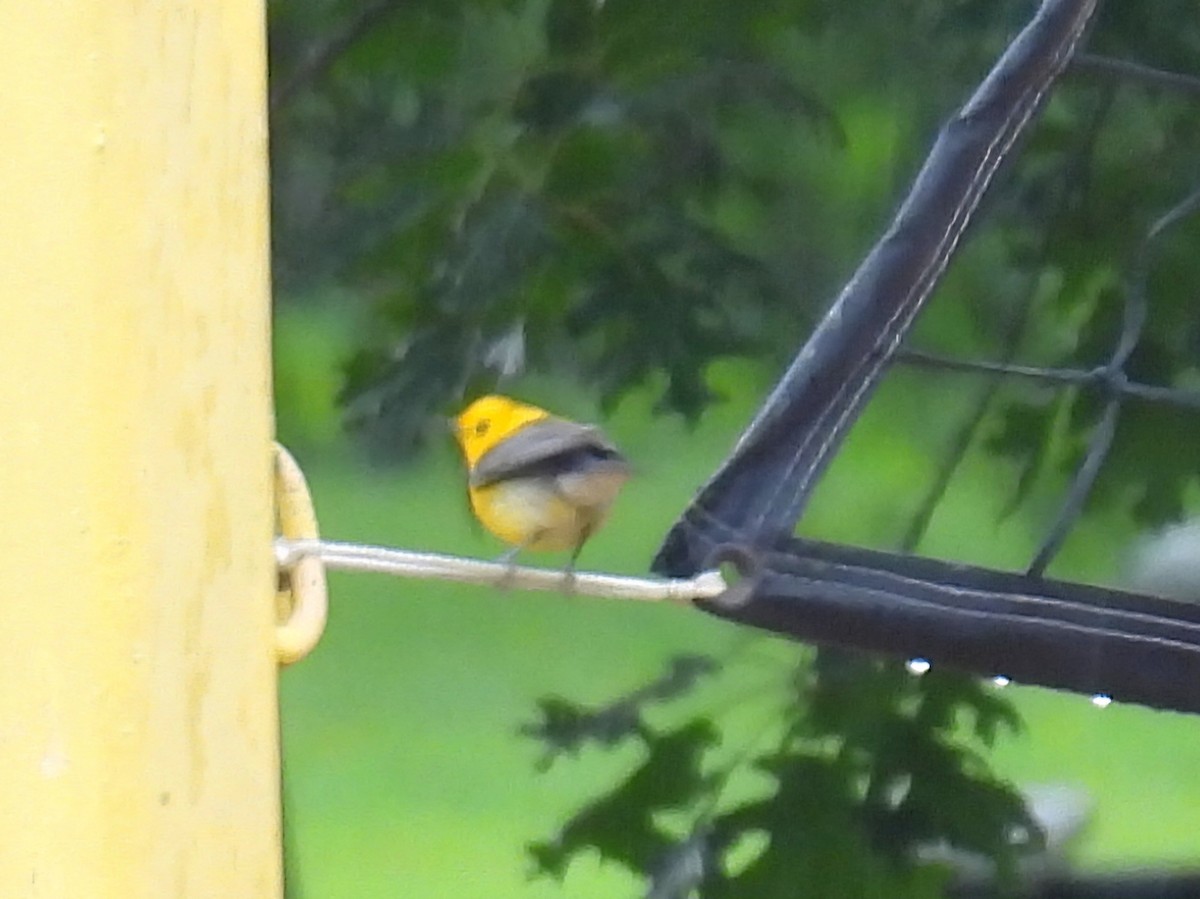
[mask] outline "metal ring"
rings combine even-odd
[[[280,620],[276,627],[276,656],[280,665],[289,665],[303,658],[315,647],[324,630],[328,609],[328,594],[324,564],[318,556],[308,555],[285,567],[280,565],[276,609]],[[280,537],[290,540],[317,540],[319,535],[315,511],[303,472],[289,452],[276,442],[274,458],[276,525]]]
[[[731,564],[740,578],[731,584],[720,594],[707,600],[715,606],[725,609],[734,609],[745,605],[751,600],[753,592],[760,582],[763,566],[760,556],[749,547],[733,543],[718,544],[709,554],[705,562],[705,567],[719,569],[723,563]]]

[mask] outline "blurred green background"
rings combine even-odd
[[[606,528],[583,551],[582,568],[644,574],[668,526],[720,460],[904,195],[936,132],[1036,8],[1032,0],[755,0],[273,0],[269,3],[276,391],[279,436],[306,468],[326,538],[492,558],[503,549],[470,521],[462,471],[443,421],[475,394],[497,388],[579,420],[601,421],[637,470]],[[696,611],[335,573],[329,629],[314,655],[282,675],[290,898],[641,896],[645,881],[598,853],[575,856],[562,884],[536,876],[527,844],[551,839],[570,817],[645,760],[644,747],[590,748],[539,771],[546,747],[521,734],[545,695],[600,708],[652,681],[678,652],[710,653],[725,669],[682,701],[649,707],[646,721],[659,729],[700,717],[720,722],[723,758],[754,755],[796,713],[797,672],[812,650],[722,623]],[[1161,79],[1081,61],[1067,73],[941,283],[908,345],[945,355],[1089,369],[1110,358],[1129,296],[1144,288],[1150,315],[1126,370],[1135,381],[1179,387],[1200,385],[1200,224],[1188,219],[1148,248],[1150,226],[1194,188],[1198,81]],[[811,536],[888,549],[899,547],[938,474],[954,472],[915,548],[928,555],[1019,571],[1035,551],[1103,409],[1098,391],[1011,384],[896,366],[822,482],[799,527]],[[1094,818],[1072,857],[1087,869],[1200,864],[1200,724],[1193,718],[1010,686],[1026,730],[1000,738],[985,760],[1016,783],[1063,782],[1084,786],[1095,802]],[[1101,477],[1050,574],[1095,583],[1119,583],[1136,539],[1200,509],[1200,417],[1161,405],[1126,403]],[[1104,4],[1086,49],[1163,70],[1200,73],[1200,22],[1192,0]],[[741,797],[767,789],[749,775],[730,788]],[[804,894],[850,896],[822,881]]]
[[[683,609],[334,573],[329,629],[314,655],[282,675],[283,729],[291,851],[302,897],[394,897],[398,896],[521,897],[638,895],[636,882],[617,866],[576,863],[564,884],[530,879],[525,843],[550,836],[566,817],[635,761],[636,753],[592,750],[538,773],[539,746],[516,732],[545,693],[602,704],[656,677],[673,653],[702,651],[733,660],[719,686],[688,707],[737,718],[736,730],[752,741],[784,701],[796,648]],[[1075,856],[1088,867],[1195,863],[1197,857],[1196,798],[1200,793],[1200,723],[1190,717],[1119,705],[1096,710],[1085,697],[1010,686],[1028,728],[1022,736],[1002,738],[993,758],[1000,772],[1023,783],[1066,782],[1085,786],[1096,801],[1095,816]],[[280,419],[280,438],[297,450],[313,489],[324,534],[330,538],[492,558],[503,548],[473,525],[464,502],[462,469],[448,441],[403,467],[373,467],[338,434],[332,414],[342,327],[309,310],[283,312],[276,321],[279,390],[305,392],[307,417]],[[643,574],[661,536],[695,489],[723,456],[760,397],[767,373],[732,364],[721,378],[732,394],[696,430],[651,414],[646,395],[633,394],[605,424],[639,469],[605,529],[590,543],[582,559],[583,568]],[[926,447],[937,440],[919,414],[923,399],[884,395],[894,412],[865,418],[807,523],[813,532],[835,537],[891,534],[897,512],[912,501],[912,484],[929,477],[935,460]],[[995,524],[1007,493],[992,481],[968,477],[963,492],[950,497],[929,540],[946,557],[977,555],[997,564],[1026,555],[1037,533],[1025,518]],[[1110,570],[1114,547],[1125,546],[1130,530],[1119,522],[1092,521],[1068,549],[1067,570]],[[587,420],[596,410],[578,387],[530,380],[518,394]]]

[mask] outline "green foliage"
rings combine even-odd
[[[718,670],[720,666],[712,658],[696,655],[684,655],[671,658],[668,670],[659,678],[597,711],[585,710],[565,698],[554,696],[541,697],[538,704],[542,720],[535,725],[527,725],[520,730],[522,734],[538,739],[548,749],[539,767],[546,770],[560,754],[577,754],[586,744],[593,742],[606,748],[613,748],[629,736],[638,735],[650,741],[651,737],[641,720],[641,711],[649,703],[675,700],[691,691],[699,679]]]
[[[1029,11],[1027,3],[902,1],[880,16],[876,5],[786,0],[756,3],[560,0],[389,3],[308,88],[274,111],[276,266],[281,287],[333,278],[370,298],[371,319],[341,390],[350,421],[388,454],[403,453],[440,428],[439,416],[524,367],[575,374],[610,405],[639,383],[661,384],[661,406],[693,418],[718,396],[708,380],[710,362],[729,355],[787,357],[881,224],[929,142],[933,127],[962,98]],[[1140,244],[1151,222],[1192,186],[1191,149],[1200,137],[1194,97],[1108,76],[1069,76],[997,197],[988,229],[1005,250],[990,261],[982,295],[951,298],[973,316],[973,334],[955,330],[951,351],[1003,355],[1042,364],[1098,365],[1110,350]],[[981,425],[988,447],[1015,462],[1014,505],[1026,499],[1044,474],[1072,470],[1096,416],[1098,393],[1084,388],[1058,401],[1043,391],[1007,399]],[[1196,379],[1200,332],[1190,301],[1199,275],[1193,222],[1167,236],[1147,261],[1151,314],[1130,375],[1161,385]],[[1091,502],[1121,501],[1148,523],[1178,515],[1180,493],[1200,466],[1152,435],[1180,423],[1168,410],[1137,407],[1125,416]],[[1091,38],[1090,48],[1153,64],[1194,70],[1200,29],[1185,0],[1159,0],[1153,15],[1108,3]],[[322,47],[314,36],[353,28],[367,13],[347,0],[272,5],[272,70],[284,82]],[[926,318],[958,315],[940,298]]]
[[[799,275],[791,247],[762,247],[762,239],[804,215],[784,188],[802,161],[746,157],[746,138],[838,148],[848,138],[833,108],[808,86],[795,52],[782,59],[781,41],[788,35],[804,42],[810,4],[793,0],[754,4],[688,4],[529,0],[515,3],[402,4],[340,59],[317,93],[278,112],[275,126],[278,265],[282,284],[334,273],[374,297],[375,323],[346,375],[350,419],[397,452],[419,440],[431,411],[451,408],[467,394],[508,375],[518,363],[569,370],[591,382],[607,404],[653,376],[663,376],[663,405],[693,418],[714,398],[705,370],[715,358],[783,349],[776,337],[781,320],[790,336],[801,333],[786,285]],[[806,293],[800,318],[808,318],[825,296]],[[278,40],[274,58],[287,70],[288,41]],[[306,182],[303,202],[290,200]]]
[[[990,228],[1008,247],[1006,266],[1026,278],[1025,296],[1013,298],[1026,309],[1025,324],[1006,348],[1022,361],[1087,369],[1107,364],[1118,347],[1127,305],[1143,292],[1148,310],[1139,341],[1125,369],[1131,380],[1156,385],[1194,385],[1200,372],[1200,319],[1195,315],[1194,286],[1200,278],[1200,258],[1193,250],[1200,233],[1200,221],[1193,217],[1148,243],[1152,224],[1196,188],[1194,147],[1200,138],[1199,96],[1166,90],[1133,79],[1069,74],[1016,167]],[[1126,401],[1123,406],[1112,448],[1090,495],[1088,509],[1119,504],[1143,524],[1155,524],[1181,516],[1184,489],[1200,475],[1200,461],[1174,449],[1194,438],[1199,421],[1173,407]],[[1050,471],[1063,475],[1075,472],[1105,402],[1103,378],[1066,392],[1032,391],[998,406],[988,427],[988,448],[1018,465],[1013,505],[1026,498],[1040,476]],[[1147,64],[1195,72],[1200,54],[1200,25],[1176,2],[1155,3],[1154,13],[1124,4],[1105,4],[1087,49]],[[1178,14],[1174,28],[1161,17]]]
[[[1017,793],[991,775],[978,749],[990,746],[1000,729],[1020,726],[1011,707],[979,683],[937,671],[915,678],[901,667],[826,650],[814,669],[805,660],[786,677],[790,712],[778,722],[778,739],[737,756],[720,758],[722,735],[715,717],[705,715],[664,730],[645,721],[645,701],[664,698],[652,690],[594,710],[558,698],[542,704],[543,722],[524,730],[544,743],[549,757],[577,750],[583,732],[611,746],[630,740],[643,746],[644,760],[622,781],[572,817],[553,839],[533,844],[529,851],[539,873],[561,879],[573,859],[592,853],[646,877],[649,897],[729,897],[876,896],[938,896],[947,872],[921,855],[921,847],[947,845],[994,859],[999,876],[1011,879],[1020,856],[1039,847],[1040,838]],[[731,788],[731,781],[754,772],[769,785],[754,796]]]
[[[716,397],[709,368],[730,355],[786,359],[876,235],[921,159],[936,126],[971,89],[1033,4],[976,0],[904,0],[888,5],[811,0],[693,0],[413,0],[391,3],[314,0],[271,4],[273,78],[285,84],[332,47],[327,63],[273,111],[276,272],[283,291],[336,280],[367,300],[367,326],[341,392],[350,421],[390,454],[407,452],[464,398],[528,367],[580,377],[609,407],[637,385],[661,385],[660,406],[695,420]],[[939,841],[991,857],[1004,875],[1027,847],[1011,842],[1014,827],[1033,833],[1016,794],[989,773],[981,751],[1015,719],[1009,706],[975,682],[937,672],[915,680],[896,666],[822,653],[817,664],[799,663],[776,744],[723,760],[721,725],[713,715],[662,728],[642,716],[647,702],[669,706],[700,684],[704,666],[679,680],[663,679],[596,712],[556,696],[541,700],[542,721],[525,730],[548,748],[544,763],[585,746],[641,745],[643,763],[530,853],[541,871],[558,877],[577,856],[590,851],[646,877],[649,897],[930,896],[944,879],[915,849]],[[1194,96],[1094,73],[1068,76],[991,202],[989,219],[951,269],[948,288],[925,315],[918,343],[946,353],[1088,369],[1106,364],[1119,342],[1126,301],[1144,286],[1150,312],[1126,370],[1132,379],[1166,386],[1200,381],[1200,320],[1195,313],[1200,222],[1189,220],[1146,245],[1151,224],[1192,189],[1200,125]],[[1064,391],[1043,386],[990,398],[971,435],[1012,471],[1012,508],[1076,470],[1106,400],[1101,377]],[[1200,423],[1166,407],[1127,402],[1090,503],[1123,506],[1147,522],[1179,515],[1184,489],[1200,475],[1200,455],[1176,450],[1200,440]],[[1151,13],[1138,4],[1107,3],[1090,46],[1150,64],[1196,71],[1200,37],[1192,0],[1156,0]],[[753,797],[728,788],[744,775],[765,779],[767,792]]]
[[[648,752],[645,762],[604,796],[571,819],[552,842],[534,843],[529,850],[540,871],[558,877],[563,876],[571,856],[587,850],[595,850],[605,859],[623,865],[634,872],[647,871],[671,844],[655,824],[654,817],[662,812],[685,808],[703,793],[708,779],[699,768],[705,751],[717,741],[716,731],[710,723],[700,718],[664,735],[646,730],[644,738]]]

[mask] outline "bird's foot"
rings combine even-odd
[[[495,560],[496,564],[501,564],[505,566],[505,570],[500,574],[495,583],[496,588],[503,591],[512,590],[516,577],[516,557],[522,548],[518,546],[512,548],[504,553]]]

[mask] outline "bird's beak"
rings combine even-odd
[[[459,425],[455,418],[450,417],[445,420],[447,428],[450,434],[456,437],[459,435]]]

